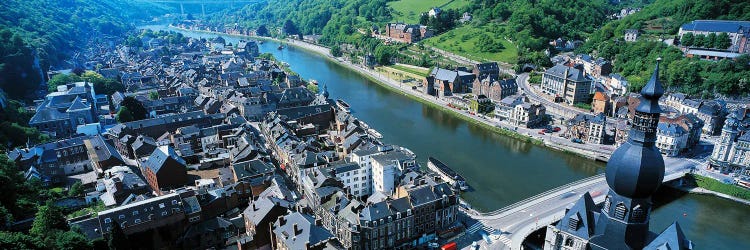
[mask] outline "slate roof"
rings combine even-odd
[[[67,110],[68,112],[73,111],[81,110],[85,110],[90,108],[90,106],[83,103],[82,99],[78,96],[76,96],[76,97]]]
[[[686,132],[682,127],[675,124],[662,122],[658,122],[658,133],[663,135],[667,135],[671,137],[677,137],[685,134]]]
[[[331,233],[320,226],[316,225],[313,217],[309,215],[294,212],[284,216],[275,222],[273,232],[279,240],[284,242],[284,245],[290,249],[307,249],[308,246],[312,247],[324,244],[334,237]],[[298,232],[294,232],[294,225],[297,225]],[[283,225],[280,224],[284,221]]]
[[[51,121],[61,120],[65,120],[69,119],[69,114],[60,112],[56,109],[52,108],[48,108],[46,104],[49,101],[45,101],[36,112],[30,120],[29,124],[34,124],[46,122]]]
[[[563,65],[556,65],[546,71],[545,70],[545,74],[551,75],[553,76],[562,78],[577,82],[590,81],[589,79],[584,76],[583,71],[576,68],[570,67]],[[566,69],[568,71],[567,76],[565,73]]]
[[[657,236],[654,240],[644,247],[644,249],[660,249],[681,250],[685,250],[694,249],[692,242],[686,238],[678,222],[675,222]]]
[[[741,21],[719,20],[696,20],[682,25],[681,30],[692,31],[718,32],[736,33],[744,27],[750,27],[750,21]]]
[[[232,166],[234,172],[237,178],[240,179],[247,177],[256,177],[254,176],[269,174],[273,172],[274,168],[273,166],[259,160],[252,160],[238,163],[234,163]]]
[[[178,155],[176,153],[172,147],[166,146],[160,146],[155,150],[147,160],[143,164],[146,168],[151,169],[153,173],[158,173],[161,168],[164,164],[168,158],[172,158],[185,167],[187,165],[184,159]]]
[[[360,213],[360,219],[366,221],[376,221],[380,219],[386,218],[391,215],[390,210],[388,204],[384,201],[372,204],[364,208]]]
[[[597,207],[590,194],[586,192],[567,212],[561,220],[556,226],[559,229],[570,234],[583,239],[589,239],[595,235],[598,212],[596,212]]]

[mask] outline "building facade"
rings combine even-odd
[[[547,94],[554,96],[556,102],[564,102],[569,105],[572,105],[578,103],[589,103],[592,80],[585,76],[582,70],[561,65],[557,65],[544,72],[541,84],[542,91]]]

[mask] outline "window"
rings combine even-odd
[[[105,218],[104,221],[106,223],[111,223],[111,218]]]
[[[615,218],[623,221],[627,213],[627,209],[628,210],[623,203],[618,203],[615,209],[614,219]]]
[[[168,212],[167,211],[163,211],[162,214],[162,216],[167,216]]]
[[[122,220],[125,219],[125,216],[126,215],[122,214],[118,216],[118,219]]]
[[[639,205],[637,205],[633,210],[631,216],[633,221],[636,222],[641,222],[645,221],[646,215],[646,213],[643,208]]]
[[[139,211],[135,210],[134,210],[132,214],[133,216],[137,216],[139,213]]]
[[[160,203],[159,206],[159,208],[163,208],[161,209],[165,208],[165,204],[164,203]]]
[[[569,229],[574,231],[578,229],[580,223],[579,222],[579,218],[577,212],[576,214],[570,217],[569,220],[569,224],[568,222]]]
[[[178,203],[178,201],[176,200],[172,200],[172,205],[177,205]]]
[[[574,243],[574,240],[573,239],[569,237],[569,239],[568,237],[565,241],[565,246],[568,247],[573,247]]]

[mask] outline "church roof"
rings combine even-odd
[[[691,241],[687,239],[680,227],[678,222],[675,222],[667,228],[652,241],[643,248],[646,249],[659,249],[682,250],[686,250],[693,249],[693,245]]]

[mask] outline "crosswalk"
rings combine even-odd
[[[497,237],[497,240],[501,242],[505,245],[509,247],[510,247],[512,243],[511,239],[506,236],[505,234],[502,234]]]
[[[476,233],[480,231],[481,230],[487,232],[489,236],[490,235],[493,240],[502,242],[506,246],[510,247],[512,242],[508,235],[504,234],[495,234],[495,229],[490,226],[485,225],[480,222],[475,223],[466,229],[465,234],[467,235],[471,235]]]

